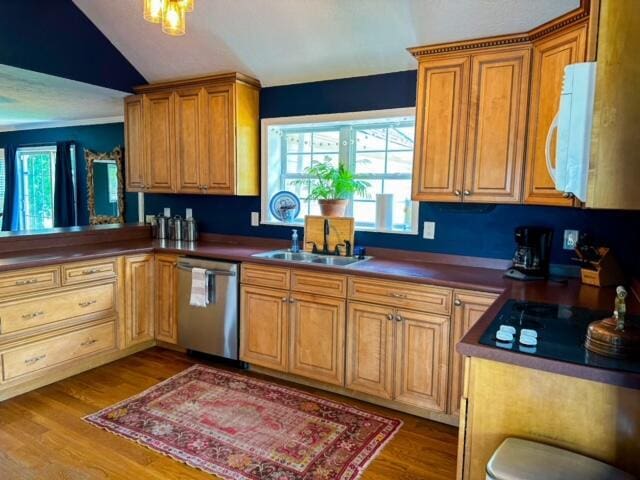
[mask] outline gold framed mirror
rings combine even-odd
[[[95,152],[88,149],[84,149],[87,172],[87,184],[89,219],[90,225],[124,223],[124,192],[122,166],[122,147],[116,147],[112,152]]]

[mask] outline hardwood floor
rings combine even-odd
[[[0,478],[4,480],[77,479],[210,479],[215,477],[187,466],[128,440],[97,428],[83,421],[81,417],[136,394],[197,362],[183,354],[156,347],[0,403]],[[275,382],[292,386],[328,398],[401,419],[405,422],[401,430],[367,469],[362,479],[427,480],[450,479],[455,478],[457,434],[456,428],[318,390],[271,379]],[[246,373],[251,376],[266,378],[256,373]]]

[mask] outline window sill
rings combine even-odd
[[[356,226],[355,230],[356,232],[379,233],[387,234],[406,235],[418,235],[418,230],[387,230],[377,229],[374,227],[369,228],[365,227],[360,227]],[[261,221],[259,225],[277,226],[281,227],[296,228],[304,228],[304,223],[286,223],[274,221]]]

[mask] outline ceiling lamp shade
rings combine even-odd
[[[144,0],[144,19],[151,23],[160,23],[162,19],[164,9],[166,0]]]
[[[186,12],[182,4],[182,0],[168,0],[165,5],[162,17],[162,31],[168,35],[179,36],[186,34]]]
[[[180,2],[185,11],[185,12],[189,13],[193,11],[194,10],[194,6],[195,0],[180,0]]]

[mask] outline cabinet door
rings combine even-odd
[[[156,339],[169,343],[176,344],[178,340],[177,311],[177,261],[175,256],[171,255],[156,255],[155,260],[155,280],[156,284],[155,293],[155,335]]]
[[[174,169],[174,106],[173,93],[168,92],[145,94],[144,112],[145,126],[145,151],[147,184],[145,190],[151,192],[171,192],[175,190]]]
[[[288,323],[289,297],[288,291],[249,286],[241,286],[240,351],[241,360],[253,364],[280,371],[287,371]]]
[[[235,194],[235,132],[233,127],[234,123],[234,90],[232,86],[218,86],[205,88],[205,104],[204,108],[206,132],[203,139],[206,146],[206,159],[201,165],[201,172],[205,193],[222,194]]]
[[[177,190],[181,193],[202,193],[202,184],[199,172],[200,161],[204,161],[204,155],[200,152],[203,147],[201,139],[204,131],[201,111],[202,97],[200,88],[176,90],[175,101],[175,129],[177,173]]]
[[[548,171],[546,160],[546,139],[551,124],[558,111],[565,66],[570,64],[584,61],[586,54],[586,23],[571,30],[535,43],[533,50],[533,58],[527,153],[524,199],[525,203],[564,206],[572,206],[574,201],[555,189],[555,185]],[[555,137],[550,150],[555,154]],[[555,167],[555,155],[552,154],[551,164]]]
[[[429,409],[435,411],[444,412],[447,406],[447,395],[449,348],[449,318],[445,317],[401,310],[398,311],[399,319],[396,326],[395,395],[395,401],[412,406]]]
[[[125,256],[125,345],[129,346],[154,339],[154,294],[153,255]]]
[[[463,391],[463,382],[464,378],[463,365],[463,357],[455,351],[455,346],[469,330],[487,310],[497,297],[496,295],[472,292],[460,291],[455,291],[454,296],[454,311],[452,321],[451,350],[450,381],[449,408],[449,413],[457,415],[460,410],[460,401]]]
[[[530,71],[530,47],[476,55],[472,57],[468,136],[464,189],[463,194],[465,202],[518,203],[521,198],[526,132],[526,120]]]
[[[145,177],[146,171],[144,155],[143,97],[140,95],[125,97],[125,156],[124,163],[126,170],[126,185],[127,191],[143,191],[145,184]]]
[[[347,325],[346,372],[346,388],[391,400],[393,394],[394,338],[395,313],[393,308],[350,302],[348,306]]]
[[[463,183],[469,80],[469,56],[420,61],[418,75],[417,102],[412,199],[422,201],[429,200],[452,201],[460,200]]]
[[[290,359],[289,372],[309,378],[337,385],[344,385],[345,320],[345,300],[299,293],[294,293],[292,297],[290,348]]]

